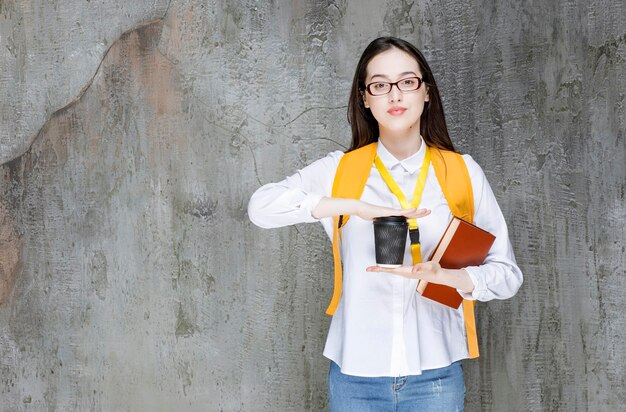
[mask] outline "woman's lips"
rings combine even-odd
[[[388,112],[390,115],[395,116],[399,116],[403,114],[407,109],[402,107],[394,107],[390,109],[389,108]]]

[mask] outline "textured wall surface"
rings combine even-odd
[[[49,1],[35,0],[2,0],[0,5],[0,89],[2,96],[0,103],[0,164],[24,153],[35,138],[38,132],[55,111],[73,102],[89,85],[108,48],[125,31],[145,21],[163,17],[168,5],[167,0],[133,2],[132,6],[122,0]]]
[[[405,38],[422,49],[438,79],[453,141],[483,166],[506,217],[519,264],[527,278],[514,299],[478,304],[477,316],[482,357],[465,363],[468,411],[553,411],[624,410],[626,379],[626,272],[626,158],[624,98],[626,91],[626,7],[622,1],[499,2],[415,1],[222,2],[182,1],[3,1],[0,9],[0,411],[47,410],[315,411],[327,409],[326,388],[327,360],[321,355],[329,320],[323,313],[332,291],[330,245],[319,225],[303,225],[267,231],[254,227],[245,215],[248,198],[260,184],[281,179],[332,150],[347,148],[350,134],[345,115],[350,83],[359,54],[374,37],[390,34]]]

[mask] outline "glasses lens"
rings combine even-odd
[[[403,91],[411,91],[419,89],[420,83],[418,78],[408,78],[400,81],[398,84],[399,89]]]
[[[389,83],[381,82],[377,83],[373,83],[369,85],[369,90],[372,95],[381,95],[389,93],[391,87],[390,87]]]

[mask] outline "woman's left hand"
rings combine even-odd
[[[403,266],[396,268],[385,268],[378,266],[371,266],[365,269],[369,272],[386,272],[402,276],[413,279],[425,280],[425,281],[448,286],[470,293],[474,290],[474,285],[467,271],[463,269],[443,269],[439,263],[429,261],[416,264],[412,266]]]
[[[422,263],[418,263],[412,266],[403,266],[396,268],[386,268],[378,266],[370,266],[365,270],[369,272],[386,272],[410,278],[423,280],[434,283],[445,284],[446,277],[445,268],[444,270],[438,262],[423,262]]]

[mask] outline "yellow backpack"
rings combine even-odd
[[[473,193],[471,182],[465,163],[460,154],[430,146],[432,164],[437,178],[452,214],[468,222],[473,223],[474,208]],[[370,172],[377,150],[377,141],[345,154],[340,161],[334,179],[332,190],[332,197],[360,199],[369,176]],[[325,314],[333,315],[339,303],[342,289],[342,269],[339,244],[341,239],[341,229],[351,217],[347,215],[333,216],[334,292],[330,303]],[[474,313],[474,300],[463,300],[463,308],[468,345],[469,357],[474,358],[479,356]]]

